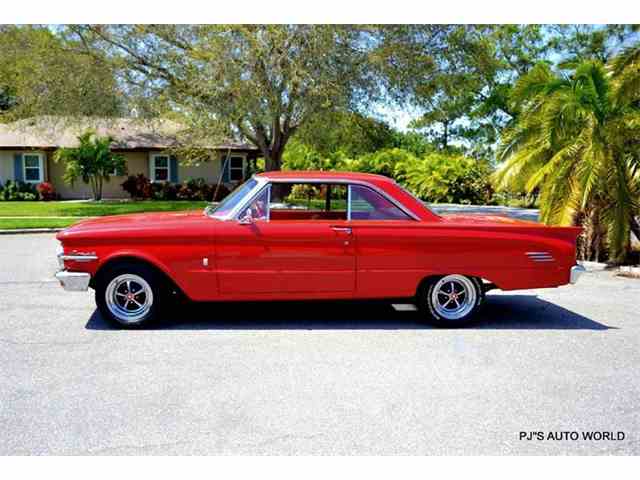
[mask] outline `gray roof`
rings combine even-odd
[[[95,131],[98,136],[110,136],[114,139],[113,148],[125,150],[156,149],[166,149],[180,146],[179,135],[185,128],[180,124],[171,120],[122,118],[115,119],[95,118],[68,119],[63,117],[42,116],[22,120],[7,124],[0,124],[0,148],[47,148],[74,147],[78,145],[77,137],[90,129]],[[212,149],[257,150],[255,146],[241,142],[225,141],[204,147]]]

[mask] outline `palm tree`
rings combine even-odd
[[[640,239],[640,227],[636,219],[640,205],[640,95],[637,55],[618,65],[605,66],[596,62],[585,62],[579,65],[570,77],[553,72],[547,64],[539,64],[516,83],[511,100],[520,106],[521,112],[516,123],[504,136],[498,151],[498,158],[504,161],[495,176],[498,188],[525,189],[529,192],[540,189],[541,220],[545,223],[562,225],[583,224],[588,235],[581,254],[586,259],[599,257],[602,240],[606,240],[611,260],[620,261],[628,254],[631,229]],[[629,68],[636,68],[635,78]]]
[[[70,148],[61,148],[57,150],[54,156],[55,161],[62,161],[66,163],[64,181],[72,185],[79,179],[90,185],[95,200],[101,200],[104,180],[108,182],[112,174],[123,175],[126,171],[126,165],[124,157],[111,151],[111,145],[114,140],[110,137],[99,137],[92,131],[87,131],[78,137],[79,146]]]

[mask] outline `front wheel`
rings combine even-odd
[[[163,295],[161,291],[162,283],[155,271],[143,265],[124,263],[113,267],[99,276],[96,283],[96,303],[102,315],[111,323],[122,328],[136,328],[148,325],[158,318]]]
[[[422,285],[418,294],[418,302],[420,309],[428,316],[427,321],[437,326],[453,328],[468,325],[474,318],[484,299],[484,292],[479,279],[458,274],[451,274],[431,280]]]

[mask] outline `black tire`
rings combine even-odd
[[[484,302],[485,293],[483,287],[482,282],[479,278],[453,274],[455,275],[450,275],[430,278],[424,281],[419,288],[417,294],[417,301],[418,307],[426,322],[438,327],[445,328],[458,328],[468,326],[474,322],[481,307]],[[434,293],[436,290],[440,291],[444,284],[445,288],[448,283],[447,278],[454,282],[461,281],[460,286],[464,285],[465,288],[473,291],[465,294],[470,294],[468,306],[458,314],[443,313],[443,306],[435,306]],[[458,294],[459,298],[463,298],[461,290]],[[452,316],[456,318],[447,318],[446,314]]]
[[[143,264],[128,262],[123,262],[109,267],[97,276],[95,287],[95,299],[98,309],[105,320],[115,327],[129,329],[143,328],[151,325],[160,319],[166,300],[168,291],[166,280],[151,267]],[[136,283],[140,283],[143,288],[134,300],[142,302],[150,300],[150,305],[141,310],[139,315],[127,319],[114,313],[126,309],[120,305],[116,306],[107,299],[113,297],[113,289],[125,278],[131,278],[132,286],[131,290],[134,291]],[[122,290],[118,298],[122,298],[122,294],[128,294],[126,285],[121,285]],[[152,292],[147,298],[145,293],[148,288]],[[147,285],[140,281],[135,279],[142,279]]]

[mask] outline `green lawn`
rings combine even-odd
[[[193,210],[202,210],[208,203],[203,201],[168,201],[106,202],[68,202],[63,201],[47,202],[21,202],[0,202],[0,229],[43,228],[65,227],[87,217],[147,212]],[[32,218],[2,218],[4,217],[34,217]],[[70,218],[50,218],[52,217],[72,217]]]
[[[102,202],[80,202],[58,201],[47,202],[37,201],[18,201],[14,202],[0,202],[0,217],[11,216],[35,216],[39,217],[56,216],[70,216],[75,217],[98,216],[154,211],[175,211],[197,209],[203,209],[208,203],[203,201],[142,201]]]
[[[6,219],[0,219],[0,230],[32,229],[35,228],[61,228],[69,226],[81,220],[81,218],[28,218]]]

